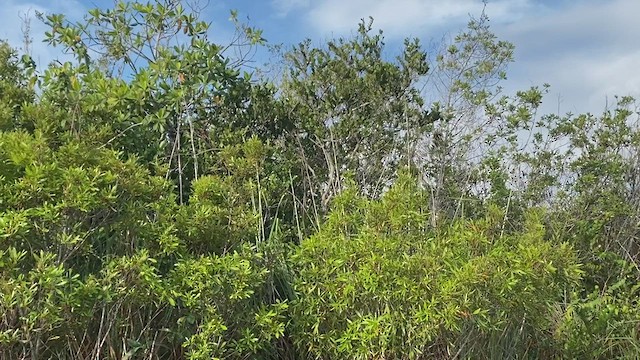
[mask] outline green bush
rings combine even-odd
[[[596,285],[593,291],[585,293],[576,293],[572,295],[573,300],[567,309],[557,330],[556,335],[563,347],[565,358],[582,358],[603,359],[621,358],[628,359],[636,358],[640,350],[640,308],[638,307],[640,299],[640,286],[637,280],[635,267],[612,253],[601,253],[600,260],[605,264],[609,265],[609,274],[618,274],[602,287]]]
[[[567,244],[557,244],[544,240],[545,231],[538,212],[530,211],[521,232],[501,235],[500,213],[494,210],[486,219],[478,221],[459,221],[440,229],[430,229],[427,196],[405,175],[379,201],[361,199],[352,189],[337,198],[327,220],[317,234],[304,241],[293,259],[297,270],[295,284],[299,296],[292,306],[292,327],[297,347],[316,358],[391,359],[411,359],[458,355],[475,358],[498,357],[510,358],[528,355],[544,356],[553,346],[554,314],[557,307],[562,305],[564,294],[578,283],[581,273],[573,250]]]
[[[270,265],[259,250],[248,245],[255,238],[255,219],[250,208],[215,197],[234,194],[213,178],[204,177],[194,184],[195,190],[189,205],[178,206],[168,181],[150,174],[133,159],[123,162],[113,150],[93,148],[77,140],[52,149],[43,136],[17,132],[0,132],[0,166],[2,174],[0,186],[0,358],[44,358],[129,357],[146,354],[169,358],[186,356],[193,359],[242,358],[272,351],[276,341],[283,336],[287,305],[271,296],[267,283]],[[237,239],[233,248],[220,245],[232,239]],[[204,217],[202,208],[213,209]]]

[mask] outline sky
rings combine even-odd
[[[515,61],[508,69],[508,80],[502,84],[506,94],[547,83],[552,86],[540,110],[544,113],[599,113],[612,104],[615,95],[630,95],[640,98],[640,23],[637,19],[640,9],[640,0],[487,0],[485,12],[490,18],[491,28],[499,38],[516,44]],[[263,34],[270,44],[293,45],[307,38],[319,45],[331,38],[354,33],[360,19],[373,16],[374,27],[384,30],[386,44],[390,52],[399,52],[405,37],[419,37],[425,45],[452,37],[464,28],[471,16],[478,17],[485,6],[481,0],[243,0],[184,0],[197,1],[207,6],[202,14],[203,19],[211,22],[211,39],[224,44],[233,35],[233,28],[228,19],[230,9],[237,9],[240,18],[263,30]],[[31,19],[31,33],[34,40],[31,51],[38,65],[44,66],[61,54],[40,41],[46,29],[34,16],[36,11],[47,13],[63,13],[70,19],[80,19],[91,8],[112,6],[114,0],[0,0],[3,4],[0,16],[0,39],[4,39],[17,48],[22,48],[24,19]]]

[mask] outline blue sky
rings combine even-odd
[[[511,65],[508,72],[509,79],[503,85],[507,93],[545,83],[552,85],[543,107],[543,112],[601,112],[607,102],[611,104],[614,95],[633,95],[640,98],[640,22],[637,18],[640,13],[640,0],[489,0],[486,9],[493,31],[502,39],[513,42],[516,46],[516,62]],[[260,0],[199,0],[201,4],[208,4],[202,18],[212,22],[211,36],[214,41],[225,43],[230,37],[233,29],[228,20],[230,9],[237,9],[241,18],[248,19],[252,25],[262,29],[267,40],[273,44],[291,45],[309,37],[318,44],[335,36],[348,35],[355,29],[359,19],[374,16],[374,27],[383,29],[390,53],[400,49],[402,40],[407,36],[418,37],[426,44],[454,35],[463,28],[471,15],[478,16],[483,8],[482,0]],[[63,13],[71,19],[80,19],[90,7],[107,7],[114,2],[109,0],[3,0],[3,10],[0,16],[0,37],[17,47],[21,46],[21,18],[32,16],[37,11]],[[60,55],[54,50],[39,42],[45,28],[34,18],[31,23],[32,34],[35,39],[32,52],[38,63],[44,65]]]

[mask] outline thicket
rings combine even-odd
[[[512,59],[513,45],[495,38],[484,15],[470,21],[467,29],[429,55],[417,39],[408,39],[395,59],[386,54],[383,35],[363,20],[354,36],[316,45],[308,40],[287,50],[273,65],[280,71],[250,73],[245,55],[265,43],[260,31],[236,21],[237,41],[225,45],[212,43],[197,8],[185,9],[178,0],[151,3],[119,2],[111,9],[94,9],[76,24],[55,13],[39,15],[49,27],[45,40],[73,56],[74,60],[37,69],[31,58],[0,42],[0,358],[7,359],[212,359],[231,359],[636,358],[640,350],[639,269],[640,257],[640,128],[636,101],[625,96],[600,114],[538,115],[547,85],[505,95],[499,86]]]

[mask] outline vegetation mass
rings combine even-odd
[[[636,358],[640,352],[640,246],[640,125],[636,100],[623,96],[600,114],[538,114],[548,84],[505,95],[500,87],[513,56],[513,45],[495,38],[484,14],[456,36],[426,53],[418,39],[407,39],[398,54],[391,54],[370,21],[362,21],[354,34],[317,45],[308,40],[290,48],[274,47],[271,65],[255,69],[245,55],[266,44],[261,31],[240,22],[232,11],[238,37],[227,45],[212,43],[199,9],[172,0],[151,3],[117,2],[112,9],[92,9],[81,22],[69,22],[63,15],[39,14],[48,27],[45,40],[73,57],[38,69],[29,55],[0,42],[0,359],[407,359]]]

